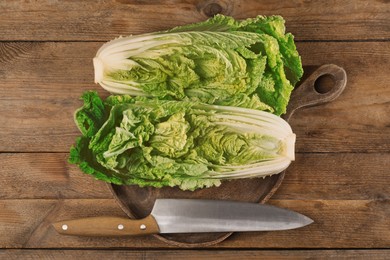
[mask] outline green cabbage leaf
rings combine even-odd
[[[144,97],[132,97],[128,95],[111,95],[104,102],[96,92],[88,91],[83,94],[84,105],[75,112],[75,121],[82,134],[71,149],[69,162],[78,165],[82,171],[93,176],[97,179],[116,184],[147,186],[155,187],[176,186],[184,190],[192,190],[220,185],[223,180],[230,179],[254,177],[262,177],[278,173],[287,168],[294,156],[294,147],[295,137],[290,127],[283,119],[270,113],[251,109],[213,105],[190,101],[162,100]]]
[[[285,113],[291,92],[303,73],[302,64],[291,33],[285,33],[285,27],[283,18],[279,16],[260,16],[239,21],[225,15],[218,15],[203,22],[181,26],[165,31],[139,35],[123,37],[108,42],[101,47],[94,58],[95,82],[112,93],[154,97],[161,99],[190,101],[227,106],[236,106],[266,111],[279,115]]]

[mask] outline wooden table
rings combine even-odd
[[[390,4],[386,1],[244,1],[222,0],[198,1],[166,1],[164,5],[153,1],[110,0],[106,1],[4,1],[0,2],[0,208],[0,258],[78,258],[195,258],[284,258],[337,257],[371,259],[390,258],[390,32]],[[82,104],[79,98],[82,92],[89,89],[103,90],[93,83],[92,59],[102,43],[120,35],[137,34],[170,28],[174,26],[203,20],[216,13],[221,13],[240,18],[254,17],[259,14],[267,15],[280,14],[286,19],[287,30],[294,33],[306,72],[323,64],[333,63],[345,68],[348,78],[347,88],[336,101],[325,105],[300,110],[295,114],[291,124],[297,135],[297,160],[289,167],[283,184],[268,203],[298,211],[314,219],[315,223],[304,228],[291,231],[236,233],[223,242],[211,247],[186,250],[168,245],[150,236],[131,238],[86,238],[60,236],[49,224],[59,219],[103,215],[125,216],[114,200],[106,185],[83,174],[75,167],[66,163],[69,148],[79,134],[72,117],[74,110]]]

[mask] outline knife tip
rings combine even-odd
[[[302,216],[304,217],[304,225],[302,226],[306,226],[311,224],[314,223],[314,220],[306,216]]]

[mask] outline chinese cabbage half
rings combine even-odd
[[[189,190],[220,185],[222,180],[255,177],[262,177],[278,173],[284,170],[294,158],[295,137],[288,123],[279,117],[267,112],[250,109],[224,106],[210,105],[194,102],[151,99],[146,97],[110,96],[104,103],[95,92],[87,92],[83,94],[84,104],[75,114],[75,120],[82,134],[70,152],[70,162],[78,165],[84,172],[104,181],[116,184],[132,184],[157,187],[178,186],[184,190]]]
[[[210,104],[242,107],[268,111],[277,115],[285,113],[292,89],[302,76],[303,72],[300,58],[295,46],[292,33],[285,33],[284,19],[279,16],[272,16],[268,17],[260,16],[236,22],[232,17],[217,15],[207,21],[178,27],[165,31],[118,38],[103,45],[98,51],[94,59],[95,81],[108,91],[115,94],[127,94],[135,96],[152,96],[161,99],[188,100]]]

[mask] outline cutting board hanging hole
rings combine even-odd
[[[327,93],[332,90],[336,83],[336,81],[334,77],[330,74],[324,74],[317,78],[314,84],[314,87],[316,91],[320,94],[324,94]]]

